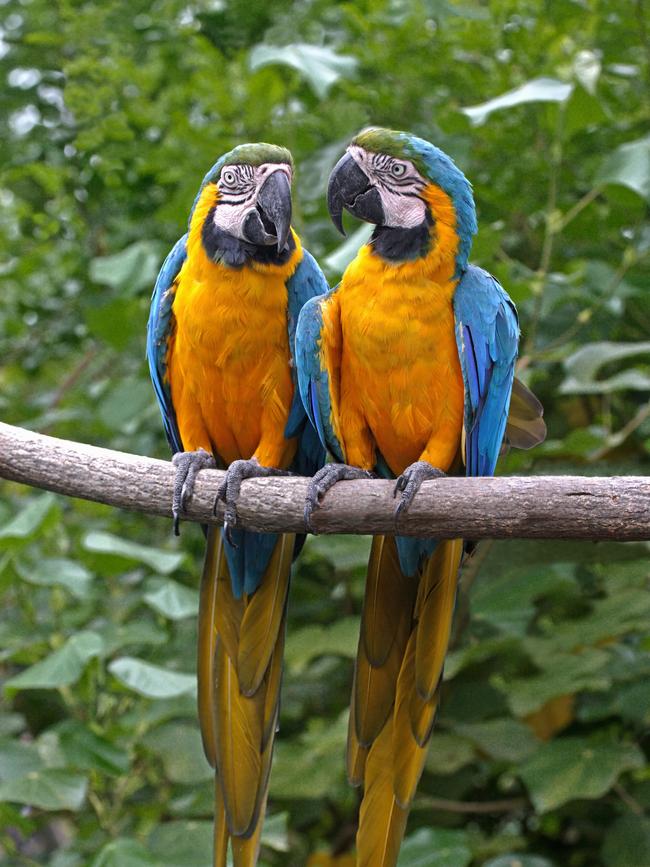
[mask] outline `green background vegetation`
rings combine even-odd
[[[0,412],[4,420],[56,435],[149,455],[167,454],[143,356],[150,289],[163,256],[181,232],[202,174],[220,154],[242,140],[268,140],[290,146],[297,164],[295,224],[334,281],[362,237],[341,246],[323,206],[326,175],[352,135],[369,122],[415,131],[451,152],[474,183],[481,227],[472,259],[495,273],[518,304],[524,333],[520,372],[546,404],[549,439],[532,454],[511,453],[501,472],[647,473],[650,448],[650,259],[650,20],[643,0],[460,0],[376,0],[255,3],[250,0],[5,0],[0,5],[0,248]],[[5,682],[0,721],[0,855],[3,864],[61,867],[209,867],[211,776],[200,752],[193,699],[196,590],[202,544],[199,528],[186,526],[179,542],[166,522],[6,484],[0,505],[0,675]],[[650,604],[647,544],[486,543],[466,569],[439,721],[400,863],[405,867],[648,867],[650,863],[650,776],[644,759],[650,720]],[[344,782],[343,750],[367,539],[311,539],[294,572],[282,713],[263,854],[264,866],[314,864],[349,865],[358,795]]]

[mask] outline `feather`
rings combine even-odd
[[[374,539],[371,557],[373,574],[367,584],[355,670],[353,699],[356,736],[360,746],[369,747],[384,725],[391,711],[394,701],[396,683],[411,628],[413,602],[415,582],[405,577],[400,567],[394,538],[384,540]],[[370,629],[365,622],[367,617],[372,617],[378,629],[381,623],[390,631],[391,639],[387,647],[382,646],[382,642],[370,637]],[[379,665],[372,664],[367,653],[364,635],[368,635],[368,640],[375,653],[375,659],[384,661]],[[384,598],[384,587],[389,588]]]
[[[393,789],[398,805],[405,810],[409,810],[423,767],[427,752],[427,740],[432,729],[436,706],[436,701],[423,702],[417,694],[415,683],[415,664],[416,630],[410,636],[397,683],[393,722],[392,749],[393,777]],[[414,728],[411,715],[411,706],[414,698],[419,714]],[[425,737],[416,739],[414,729],[425,733]]]
[[[394,795],[393,784],[393,720],[390,718],[370,748],[366,765],[364,798],[361,804],[357,837],[357,867],[395,867],[409,812],[400,807]]]
[[[227,867],[227,855],[229,835],[227,825],[222,791],[218,777],[215,775],[214,787],[215,791],[214,804],[213,859],[213,867]]]
[[[253,867],[257,864],[261,843],[261,836],[264,823],[263,819],[266,807],[266,792],[264,798],[260,806],[260,814],[252,834],[248,837],[241,837],[233,836],[231,840],[232,850],[232,857],[233,867]]]
[[[243,598],[236,598],[233,593],[231,580],[225,553],[225,544],[222,533],[218,533],[221,555],[218,561],[216,596],[214,609],[215,623],[215,629],[226,652],[233,663],[237,662],[241,624],[245,609],[245,602]]]
[[[286,604],[285,613],[279,627],[276,645],[268,667],[266,676],[265,695],[263,718],[262,749],[264,750],[269,742],[273,740],[276,728],[279,708],[286,626]]]
[[[546,425],[543,419],[543,407],[537,397],[516,377],[514,378],[506,429],[506,438],[511,445],[521,449],[529,449],[545,440],[546,434]]]
[[[261,751],[264,696],[261,690],[252,698],[241,695],[235,667],[225,649],[220,637],[217,642],[215,654],[215,677],[216,756],[228,825],[231,835],[244,835],[251,826],[260,802],[260,785],[263,768]]]
[[[365,594],[361,626],[361,635],[366,656],[370,664],[375,667],[380,667],[386,662],[396,637],[403,608],[403,587],[405,579],[400,568],[394,539],[383,536],[373,538],[367,572]]]
[[[216,754],[214,714],[214,674],[213,667],[216,638],[215,621],[215,606],[219,560],[223,553],[220,542],[221,534],[212,527],[208,528],[206,554],[201,582],[198,623],[197,670],[198,694],[197,701],[200,728],[204,752],[211,766],[215,768]]]
[[[425,701],[431,701],[439,683],[447,650],[451,629],[456,592],[458,572],[462,554],[462,540],[445,540],[439,544],[424,566],[420,582],[420,590],[417,608],[416,646],[415,651],[415,683],[418,694]]]
[[[352,699],[350,706],[346,752],[346,767],[348,779],[351,785],[357,787],[363,783],[364,775],[368,752],[368,748],[361,746],[357,737],[356,733],[355,710],[355,703]],[[354,695],[354,683],[352,694]]]
[[[253,695],[258,689],[267,669],[276,644],[281,621],[283,616],[288,592],[290,571],[295,541],[295,534],[283,534],[277,543],[261,584],[249,600],[241,622],[239,644],[237,658],[237,671],[241,692],[247,696]]]

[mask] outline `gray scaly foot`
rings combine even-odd
[[[397,478],[393,494],[394,498],[401,492],[400,500],[395,511],[395,523],[397,523],[401,515],[409,509],[417,492],[424,481],[447,476],[444,472],[425,461],[417,461],[412,464]]]
[[[237,460],[232,462],[227,470],[223,481],[218,490],[214,506],[215,513],[219,502],[223,501],[225,505],[224,516],[224,531],[227,541],[233,545],[231,529],[236,527],[238,523],[238,517],[236,507],[239,498],[242,483],[245,479],[276,476],[288,476],[292,475],[291,471],[262,466],[255,458],[245,460]]]
[[[304,520],[307,531],[314,533],[311,523],[312,514],[320,507],[320,503],[325,494],[339,481],[376,478],[375,473],[345,464],[329,463],[322,467],[312,478],[307,493],[304,509]]]
[[[179,525],[181,513],[185,511],[193,493],[196,476],[200,470],[208,468],[216,468],[214,457],[202,448],[196,451],[178,452],[172,456],[172,462],[176,470],[173,490],[172,507],[174,535],[179,535]]]

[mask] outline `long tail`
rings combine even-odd
[[[462,555],[462,540],[441,541],[415,577],[408,577],[401,571],[395,540],[391,537],[374,537],[370,556],[351,706],[347,756],[348,776],[352,784],[364,786],[357,837],[357,867],[395,867],[411,804],[422,772],[438,704],[439,687],[451,629],[459,567]]]
[[[295,537],[288,533],[279,538],[259,588],[254,594],[237,599],[233,595],[222,535],[217,528],[208,529],[207,548],[200,593],[197,672],[199,720],[205,755],[216,772],[215,791],[214,867],[225,867],[230,839],[234,867],[254,867],[257,861],[265,809],[274,738],[277,725],[289,579]]]

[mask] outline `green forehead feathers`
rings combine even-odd
[[[410,145],[408,133],[376,127],[371,127],[361,131],[353,140],[352,144],[374,153],[384,153],[399,158],[411,161],[422,175],[427,176],[427,168],[423,159],[416,153]]]
[[[293,168],[293,162],[291,154],[286,148],[267,143],[259,142],[261,143],[244,144],[237,146],[224,157],[223,165],[244,164],[248,164],[254,166],[259,166],[267,163],[288,164]]]

